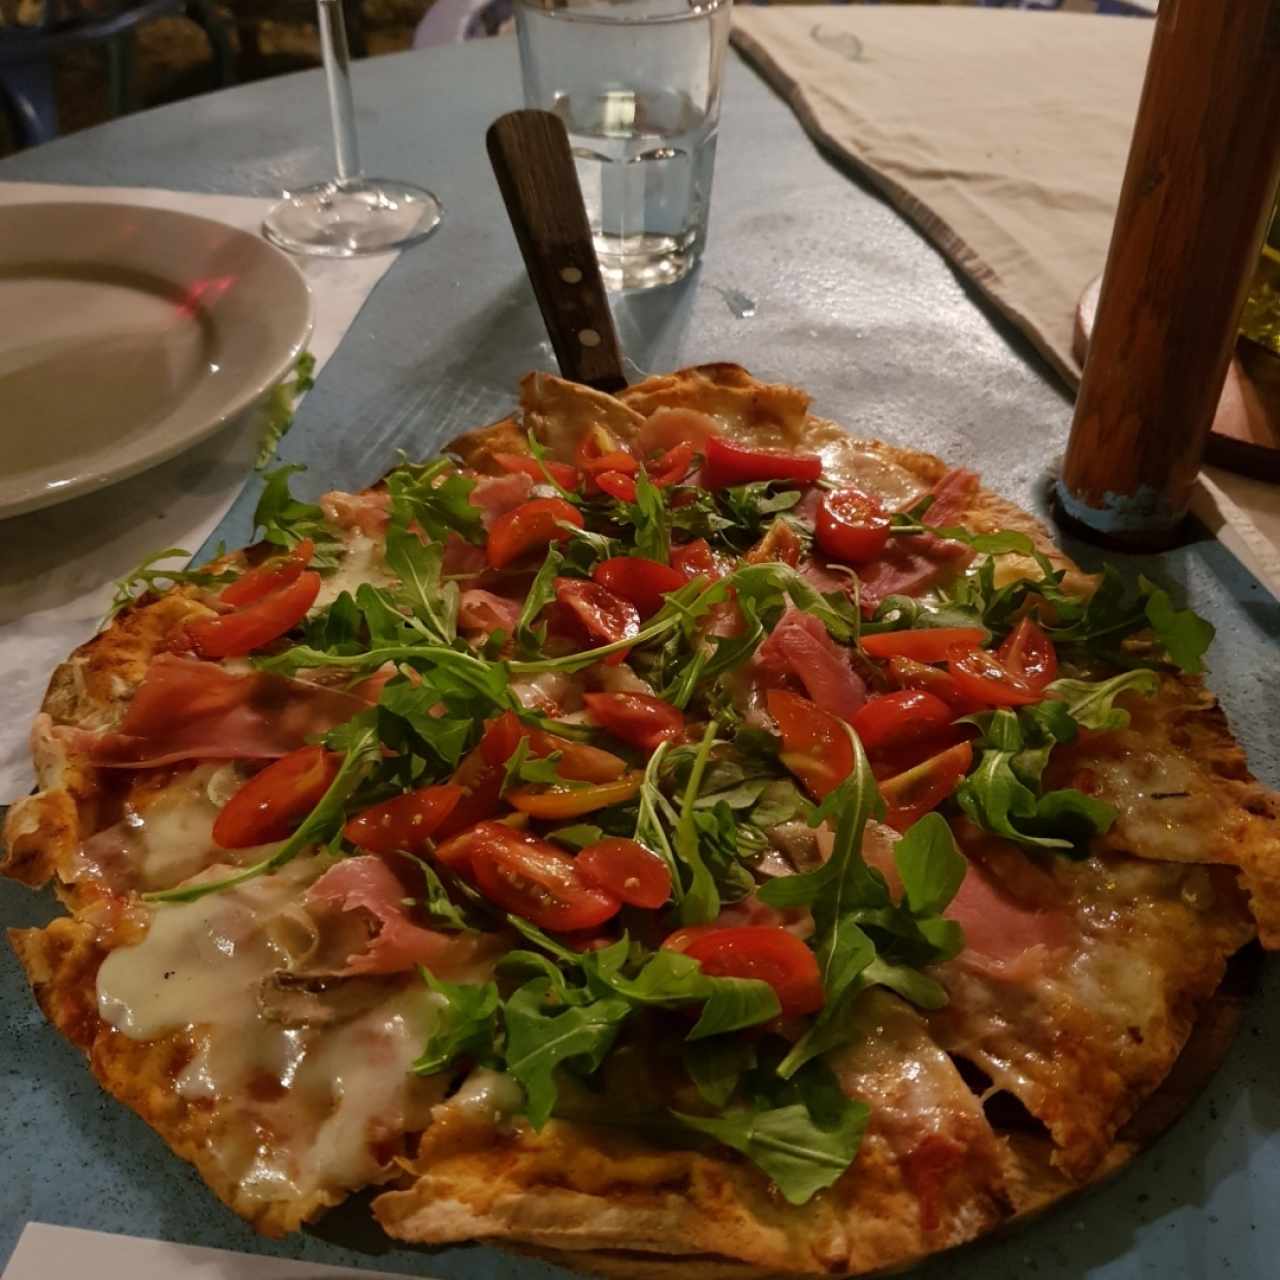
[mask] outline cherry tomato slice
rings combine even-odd
[[[462,786],[447,784],[422,788],[399,795],[362,811],[347,821],[343,829],[344,838],[359,848],[380,854],[402,851],[417,854],[424,852],[431,837],[456,808],[464,793]]]
[[[617,896],[590,884],[579,874],[573,859],[546,841],[516,831],[500,823],[485,822],[472,830],[469,853],[471,870],[477,884],[486,897],[504,909],[524,917],[539,927],[563,933],[594,928],[618,913],[621,903]]]
[[[656,696],[633,693],[584,693],[583,699],[589,719],[621,741],[650,753],[665,741],[674,741],[683,737],[685,729],[684,716],[678,708]]]
[[[692,468],[695,452],[692,442],[685,441],[676,445],[646,466],[646,471],[652,483],[659,487],[668,487],[684,479]]]
[[[723,576],[723,567],[705,539],[699,538],[684,544],[670,547],[670,565],[688,580],[701,575],[714,580]]]
[[[605,472],[614,471],[632,475],[639,470],[639,461],[624,449],[607,429],[601,425],[594,425],[584,434],[577,447],[575,457],[578,467],[594,479]]]
[[[634,605],[643,619],[657,612],[665,603],[665,595],[684,586],[687,580],[680,571],[668,565],[638,556],[617,556],[598,563],[593,573],[593,580],[618,596]]]
[[[633,799],[638,793],[643,781],[643,773],[636,771],[614,781],[573,788],[552,786],[548,788],[524,787],[508,791],[506,798],[515,809],[537,819],[558,820],[573,818]]]
[[[635,840],[618,837],[609,837],[588,846],[580,851],[574,862],[580,875],[589,883],[612,893],[628,905],[648,909],[656,909],[664,905],[671,896],[672,882],[670,870],[662,859]]]
[[[684,949],[684,953],[697,961],[704,972],[710,976],[757,979],[768,983],[778,996],[783,1016],[798,1016],[814,1013],[824,1005],[824,993],[816,957],[806,944],[779,925],[746,925],[712,930],[692,940]]]
[[[624,760],[610,752],[549,733],[521,722],[513,712],[507,711],[490,722],[478,749],[488,765],[500,767],[511,757],[521,738],[529,739],[529,751],[534,757],[543,758],[555,752],[559,753],[558,771],[564,778],[593,783],[611,782],[621,777],[627,768]],[[466,779],[461,777],[465,762],[454,779],[466,785]]]
[[[300,541],[291,551],[281,556],[274,556],[263,563],[245,572],[236,580],[223,589],[218,598],[224,604],[239,607],[252,603],[290,584],[302,574],[314,555],[314,541],[308,538]]]
[[[508,473],[528,475],[535,483],[546,484],[548,474],[562,488],[568,491],[576,491],[581,485],[582,477],[576,468],[569,464],[547,458],[540,461],[530,454],[501,452],[493,455],[494,461]]]
[[[594,477],[596,486],[609,496],[623,502],[632,503],[636,502],[637,490],[636,482],[633,476],[620,471],[607,471]]]
[[[214,843],[224,849],[238,849],[285,839],[311,811],[327,791],[339,771],[344,756],[316,745],[301,748],[273,762],[242,785],[231,797],[216,818],[212,831]]]
[[[864,564],[874,560],[882,554],[889,540],[890,516],[879,500],[857,489],[849,488],[825,494],[819,504],[815,525],[815,539],[820,549],[828,556],[840,562],[853,565]]]
[[[969,649],[957,644],[948,657],[947,669],[962,694],[988,706],[1007,707],[1033,704],[1041,700],[1041,691],[1022,677],[1009,671],[994,653],[980,649]]]
[[[701,473],[701,482],[704,488],[715,489],[759,481],[780,480],[803,484],[813,483],[822,475],[821,457],[809,454],[796,454],[772,450],[750,449],[730,442],[719,436],[711,436],[706,440],[704,461]]]
[[[502,569],[531,551],[544,548],[551,542],[564,540],[571,536],[569,531],[561,526],[565,523],[581,528],[584,520],[576,507],[560,498],[544,498],[528,501],[497,517],[489,528],[486,557],[491,568]]]
[[[947,704],[955,716],[965,715],[980,709],[981,705],[964,695],[948,672],[906,657],[894,657],[889,660],[890,676],[900,688],[922,690],[930,693]]]
[[[319,593],[321,585],[320,575],[313,571],[304,571],[292,582],[281,589],[259,599],[232,613],[187,624],[185,634],[192,648],[203,658],[212,659],[247,655],[277,639],[302,621]]]
[[[639,613],[635,606],[596,582],[570,578],[557,578],[555,582],[556,600],[567,608],[584,629],[592,647],[613,643],[636,635],[640,629]],[[628,650],[622,649],[604,658],[607,665],[616,665],[625,660]]]
[[[996,656],[1010,674],[1022,680],[1034,690],[1041,691],[1057,677],[1058,661],[1053,642],[1032,618],[1024,617],[996,651]]]
[[[915,690],[906,690],[879,695],[868,700],[850,721],[868,753],[899,748],[932,736],[945,729],[954,717],[954,713],[946,703],[931,693]]]
[[[862,635],[859,642],[865,653],[874,658],[883,659],[901,656],[923,663],[940,663],[950,658],[953,647],[979,648],[987,638],[987,633],[981,628],[920,628]]]
[[[822,799],[847,776],[853,768],[853,749],[843,722],[808,699],[785,690],[770,690],[767,695],[767,705],[770,714],[778,724],[783,740],[783,751],[779,757],[784,766],[797,776],[815,798]]]
[[[972,764],[973,752],[969,742],[963,742],[947,749],[907,771],[879,783],[879,789],[887,807],[885,822],[898,831],[904,831],[920,818],[934,809],[953,792],[968,772]]]

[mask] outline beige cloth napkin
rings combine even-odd
[[[1071,348],[1079,296],[1104,265],[1153,29],[1144,19],[956,7],[787,6],[782,8],[743,7],[735,11],[734,41],[792,106],[811,135],[867,176],[895,206],[925,231],[1002,314],[1020,329],[1071,386],[1082,373]],[[1215,470],[1201,478],[1192,509],[1274,594],[1280,595],[1280,490]]]

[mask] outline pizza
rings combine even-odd
[[[111,1094],[136,1111],[232,1210],[269,1235],[288,1233],[364,1187],[388,1236],[431,1246],[483,1240],[618,1275],[858,1274],[904,1265],[998,1229],[1112,1173],[1174,1118],[1227,1050],[1254,941],[1280,946],[1280,802],[1254,779],[1199,671],[1213,630],[1153,582],[1079,571],[1028,515],[938,458],[854,437],[810,413],[806,395],[721,363],[651,378],[612,396],[538,372],[523,379],[518,410],[424,463],[402,462],[371,490],[295,499],[288,467],[270,474],[256,515],[261,541],[194,570],[143,566],[100,631],[56,669],[31,736],[40,789],[9,811],[3,872],[36,887],[52,881],[66,914],[9,936],[43,1010]]]

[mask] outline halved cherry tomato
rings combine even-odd
[[[487,826],[495,824],[482,820],[470,825],[436,844],[431,857],[437,862],[469,880],[473,879],[471,856],[479,841],[477,833]]]
[[[957,644],[948,657],[947,670],[963,694],[988,706],[1007,707],[1033,704],[1041,700],[1041,691],[1021,676],[1010,672],[995,654],[983,649],[969,649]]]
[[[631,503],[636,502],[637,490],[636,482],[633,476],[620,471],[607,471],[594,477],[595,484],[602,492],[620,501]]]
[[[564,540],[571,536],[569,531],[561,526],[566,523],[581,528],[584,520],[576,507],[560,498],[544,498],[528,501],[497,517],[489,528],[486,556],[490,567],[500,570],[529,552],[544,548],[551,542]]]
[[[900,688],[922,690],[930,693],[947,704],[956,716],[965,715],[979,709],[981,705],[963,694],[950,674],[942,669],[906,657],[894,657],[889,660],[889,671],[893,680]]]
[[[659,908],[670,899],[672,884],[670,869],[659,857],[637,841],[619,837],[609,837],[588,846],[577,855],[575,864],[580,874],[587,882],[612,893],[628,905],[649,909]]]
[[[675,931],[662,941],[660,949],[673,951],[683,954],[694,941],[710,933],[717,932],[723,928],[728,927],[713,923],[685,926]]]
[[[302,574],[314,555],[314,543],[312,539],[303,539],[287,554],[274,556],[244,573],[221,592],[218,598],[222,603],[236,607],[247,605],[290,584]]]
[[[815,541],[827,556],[850,565],[864,564],[876,559],[884,550],[889,538],[890,516],[878,499],[854,488],[825,493],[819,505],[815,525]]]
[[[907,771],[879,783],[879,790],[887,806],[886,823],[899,831],[904,831],[916,821],[935,808],[953,792],[968,772],[972,764],[973,752],[968,741],[949,748]]]
[[[578,467],[594,479],[603,473],[613,471],[631,475],[639,470],[639,461],[621,446],[608,429],[601,425],[593,425],[583,436],[577,446],[575,457]]]
[[[782,1016],[798,1016],[814,1013],[823,1006],[825,996],[816,957],[806,944],[782,927],[774,925],[746,925],[712,930],[693,940],[684,949],[684,953],[697,961],[704,973],[714,977],[732,977],[762,980],[773,988],[779,999]]]
[[[540,758],[559,752],[558,772],[565,778],[592,783],[611,782],[621,777],[626,770],[626,762],[613,753],[559,736],[525,724],[512,712],[506,711],[489,723],[478,749],[485,762],[500,769],[513,754],[521,738],[528,738],[530,755]],[[467,785],[467,780],[461,776],[466,765],[465,760],[454,780]]]
[[[546,841],[519,832],[501,823],[485,822],[470,833],[469,856],[471,871],[480,890],[498,906],[524,917],[539,927],[563,933],[593,928],[614,916],[622,906],[619,897],[586,882],[577,870],[574,860]]]
[[[530,454],[501,452],[493,455],[494,460],[508,473],[528,475],[536,483],[547,484],[547,473],[562,488],[568,491],[575,491],[580,487],[582,478],[577,469],[569,464],[546,458],[541,461]]]
[[[671,547],[670,554],[671,566],[684,576],[686,580],[701,575],[715,580],[723,576],[723,567],[705,539],[699,538],[684,544]]]
[[[580,787],[524,787],[508,791],[506,798],[515,809],[537,819],[560,820],[576,817],[632,799],[639,791],[643,781],[643,774],[638,770],[613,781]]]
[[[584,629],[593,647],[613,643],[636,635],[640,629],[639,613],[635,606],[596,582],[570,578],[557,578],[555,582],[556,600],[567,608]],[[616,665],[624,660],[628,651],[622,648],[604,659],[607,665]]]
[[[691,469],[694,457],[694,447],[692,443],[685,441],[676,445],[657,458],[646,465],[646,471],[652,483],[659,487],[668,487],[684,479]]]
[[[1034,690],[1042,690],[1057,677],[1058,661],[1054,644],[1035,621],[1029,617],[1024,617],[996,651],[996,656],[1008,671],[1024,681]]]
[[[685,728],[684,717],[678,708],[656,696],[634,693],[588,693],[582,696],[589,718],[617,739],[650,753],[665,741],[675,741],[683,736]]]
[[[321,578],[315,571],[304,571],[288,585],[232,613],[187,624],[185,634],[193,650],[202,657],[212,659],[246,655],[277,639],[303,620],[320,591]]]
[[[774,450],[748,449],[717,436],[711,436],[705,441],[701,481],[704,488],[713,489],[739,485],[757,481],[780,480],[807,485],[818,479],[822,472],[821,457],[810,454],[797,454]]]
[[[851,722],[867,752],[895,749],[929,737],[945,729],[954,717],[954,713],[946,703],[931,693],[915,690],[906,690],[875,696],[868,700],[854,716]]]
[[[329,788],[341,767],[343,756],[316,745],[301,748],[275,761],[247,781],[234,793],[218,815],[212,827],[213,841],[221,848],[238,849],[285,839],[311,811]]]
[[[343,829],[344,837],[359,848],[382,854],[403,851],[416,854],[423,852],[432,836],[456,808],[464,793],[462,786],[448,784],[422,788],[399,795],[362,811],[347,821]]]
[[[784,748],[779,758],[786,768],[796,775],[815,798],[822,799],[847,776],[853,768],[853,749],[843,722],[808,699],[785,690],[768,691],[767,702],[769,713],[779,725]]]
[[[617,556],[598,563],[593,573],[593,580],[635,606],[643,619],[655,613],[665,604],[665,594],[681,589],[686,583],[686,577],[678,570],[660,562],[638,556]]]
[[[886,659],[898,656],[906,657],[922,663],[939,663],[949,659],[953,647],[979,648],[987,637],[987,633],[979,628],[947,627],[943,628],[917,628],[862,635],[859,642],[865,653],[874,658]]]

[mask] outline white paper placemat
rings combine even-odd
[[[250,473],[258,445],[258,423],[249,415],[195,448],[143,474],[93,494],[0,523],[0,783],[0,804],[11,803],[30,790],[33,780],[27,753],[27,733],[53,667],[93,632],[112,598],[115,581],[155,551],[169,547],[198,548],[225,514]],[[108,188],[36,183],[0,183],[0,205],[57,200],[89,201],[154,206],[209,217],[256,234],[272,199],[188,193],[146,188]],[[353,259],[297,259],[312,290],[316,323],[308,347],[322,368],[396,255],[391,253]]]
[[[3,1280],[72,1280],[77,1277],[91,1277],[95,1280],[428,1280],[397,1273],[358,1271],[313,1263],[305,1263],[37,1223],[28,1223],[3,1274]]]

